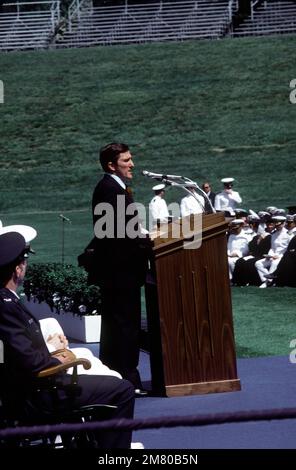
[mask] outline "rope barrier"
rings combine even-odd
[[[135,430],[157,428],[169,428],[183,426],[202,426],[220,424],[235,423],[251,421],[279,420],[296,418],[296,408],[288,408],[284,409],[264,410],[259,411],[255,410],[243,412],[217,413],[201,415],[179,416],[139,419],[126,419],[90,422],[32,426],[24,426],[12,428],[8,428],[0,430],[0,439],[16,437],[41,436],[53,434],[70,433],[82,431],[107,430]]]

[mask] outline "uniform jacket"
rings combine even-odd
[[[271,235],[271,247],[268,253],[270,255],[278,255],[282,256],[285,252],[286,251],[290,241],[290,238],[287,232],[286,228],[282,228],[282,229],[278,231],[278,230],[274,231]]]
[[[226,211],[230,212],[231,215],[234,215],[234,209],[236,208],[237,204],[241,204],[242,200],[238,192],[234,191],[230,192],[232,193],[228,193],[225,191],[221,191],[223,192],[218,193],[215,198],[215,209],[221,211]]]
[[[227,253],[229,257],[232,253],[236,253],[236,256],[239,257],[245,256],[248,254],[249,250],[248,244],[249,240],[248,236],[242,231],[238,234],[230,234],[227,244]]]
[[[166,221],[169,217],[169,213],[166,201],[161,197],[161,196],[158,195],[154,196],[150,202],[149,206],[149,210],[152,220],[152,224],[156,224],[158,220],[162,222]]]
[[[9,289],[0,288],[0,340],[2,341],[4,350],[4,362],[0,366],[1,382],[2,388],[14,390],[23,391],[31,386],[37,373],[42,369],[60,364],[58,360],[50,356],[42,335],[38,322],[13,293]]]
[[[198,214],[203,213],[203,209],[205,205],[205,202],[204,197],[196,193],[195,192],[196,197],[190,194],[187,194],[183,199],[182,197],[180,207],[181,213],[181,217],[183,217],[187,216],[191,214]],[[197,196],[198,200],[197,202],[196,198]]]

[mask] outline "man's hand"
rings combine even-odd
[[[57,359],[62,363],[65,364],[70,362],[76,359],[76,358],[75,354],[71,351],[67,349],[63,349],[53,353],[51,355]]]
[[[49,335],[47,339],[46,338],[46,342],[53,346],[58,350],[59,349],[63,349],[68,347],[68,341],[65,335],[56,333],[53,335]]]

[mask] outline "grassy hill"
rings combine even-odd
[[[59,211],[73,211],[77,236],[82,238],[82,246],[89,237],[91,216],[89,212],[92,191],[100,173],[98,162],[98,149],[108,141],[128,141],[135,156],[136,172],[134,183],[136,200],[147,204],[152,196],[151,189],[152,181],[139,175],[142,169],[186,175],[201,183],[204,179],[211,179],[215,190],[220,190],[220,177],[233,176],[237,181],[236,186],[243,198],[243,207],[257,210],[271,204],[282,207],[296,202],[295,190],[290,180],[296,169],[296,136],[294,126],[296,114],[296,106],[289,102],[290,80],[296,77],[293,57],[295,57],[294,36],[280,37],[156,44],[4,54],[0,54],[0,77],[5,87],[5,103],[0,106],[1,132],[0,217],[7,223],[15,219],[14,213],[28,214],[25,219],[32,223],[48,225],[48,232],[58,233],[61,225],[57,217]],[[166,193],[169,201],[181,198],[181,193],[171,190]],[[83,216],[79,216],[81,210],[87,213]]]
[[[5,103],[0,105],[1,137],[0,165],[0,218],[5,225],[12,223],[27,223],[37,228],[39,236],[34,243],[37,261],[61,261],[63,221],[58,217],[61,212],[71,219],[71,224],[65,223],[65,260],[76,264],[76,258],[92,236],[90,202],[93,189],[100,174],[98,151],[101,146],[112,141],[123,141],[129,144],[135,157],[136,173],[133,184],[136,199],[147,205],[152,196],[152,181],[141,176],[141,169],[185,175],[201,183],[208,178],[219,192],[221,177],[229,176],[236,177],[236,186],[243,199],[243,207],[258,210],[270,205],[281,207],[296,203],[295,183],[296,163],[296,137],[295,128],[296,106],[289,102],[289,82],[296,77],[295,62],[295,36],[173,43],[0,54],[0,80],[4,81]],[[293,335],[294,315],[293,290],[271,289],[265,295],[257,289],[235,289],[233,298],[239,355],[286,354],[288,335]],[[166,192],[168,202],[180,199],[182,193],[171,189]],[[287,301],[282,309],[283,294]]]

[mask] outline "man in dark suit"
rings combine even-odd
[[[207,196],[210,200],[213,207],[214,208],[216,194],[213,192],[211,186],[209,182],[204,182],[202,185],[202,189],[207,195]],[[208,201],[206,199],[205,202],[205,212],[207,213],[211,213],[213,212]]]
[[[117,371],[134,385],[137,396],[145,395],[137,367],[139,360],[141,317],[141,286],[144,282],[148,264],[148,257],[151,243],[146,235],[142,235],[135,204],[125,182],[131,179],[134,166],[132,156],[126,144],[112,143],[102,148],[100,152],[100,162],[105,173],[103,177],[98,183],[93,194],[92,204],[95,239],[94,243],[95,261],[90,277],[92,282],[98,284],[101,288],[102,302],[102,318],[100,352],[100,359],[109,367]]]
[[[49,391],[42,387],[42,379],[37,379],[37,373],[46,368],[69,362],[70,358],[66,354],[54,357],[49,353],[40,330],[39,323],[20,301],[16,291],[23,280],[26,272],[28,251],[24,237],[20,233],[10,232],[0,235],[0,338],[4,351],[4,361],[0,366],[0,387],[1,399],[5,406],[15,412],[16,406],[22,415],[26,412],[31,416],[32,412],[39,414],[49,413],[57,408],[62,412],[66,409],[76,408],[84,405],[105,404],[118,406],[112,418],[132,418],[134,405],[134,389],[128,381],[109,376],[100,376],[80,375],[75,397],[67,395],[67,385],[70,385],[71,377],[64,372],[57,375],[55,384],[57,388],[54,402]],[[101,448],[129,448],[131,441],[131,432],[108,431],[99,435],[98,440]],[[41,389],[37,394],[37,388]]]

